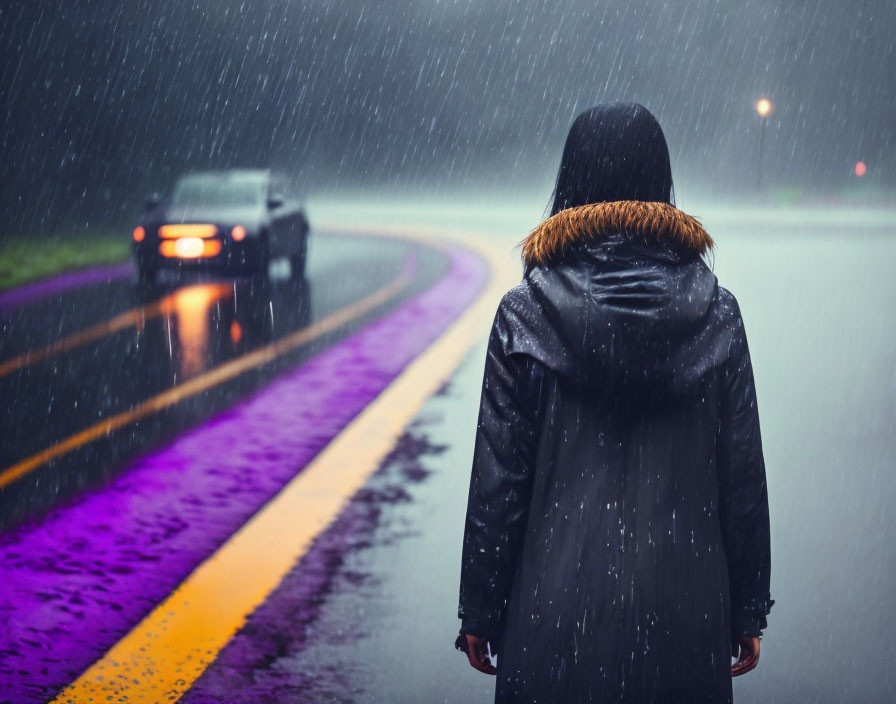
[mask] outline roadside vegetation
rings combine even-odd
[[[129,254],[129,240],[119,234],[105,235],[80,236],[69,239],[19,236],[8,237],[0,242],[0,291],[8,289],[62,272],[91,266],[125,261]]]

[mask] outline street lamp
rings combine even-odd
[[[766,128],[769,116],[773,110],[773,104],[767,97],[761,97],[756,103],[755,107],[756,111],[760,118],[759,137],[759,148],[757,172],[757,192],[761,191],[762,179],[762,163]]]

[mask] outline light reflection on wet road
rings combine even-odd
[[[0,534],[0,581],[8,587],[0,597],[4,662],[0,667],[0,689],[24,701],[41,701],[84,671],[94,660],[130,631],[152,610],[206,558],[221,545],[292,478],[305,479],[304,468],[477,298],[488,279],[485,261],[467,249],[408,245],[398,248],[400,266],[386,284],[298,330],[170,389],[176,391],[249,359],[278,359],[311,334],[340,333],[356,319],[369,321],[244,400],[172,442],[129,462],[107,487],[83,494],[39,521]],[[222,588],[239,600],[242,592],[233,579],[215,581],[201,600],[215,613],[215,624],[233,617],[215,611]],[[89,681],[104,689],[106,682],[122,682],[130,688],[152,676],[140,665],[132,677],[108,676]],[[188,296],[202,313],[211,296]],[[185,640],[182,646],[207,651],[207,641]],[[276,564],[259,549],[251,550],[264,565]],[[396,400],[414,397],[406,381]],[[195,609],[179,609],[189,622]],[[153,670],[172,672],[151,659]],[[454,336],[466,348],[466,331]],[[173,612],[167,607],[158,606],[165,619]],[[162,681],[160,692],[169,690],[168,680]],[[470,321],[453,329],[469,330]],[[180,669],[181,659],[170,664]],[[269,544],[263,536],[259,548]]]
[[[127,412],[138,404],[308,325],[390,283],[409,254],[419,255],[419,275],[395,301],[429,282],[444,265],[437,254],[402,241],[329,235],[311,240],[308,278],[272,277],[266,280],[186,277],[164,287],[140,290],[128,279],[77,289],[0,313],[0,362],[15,366],[0,376],[0,397],[13,400],[0,410],[0,475],[86,429]],[[126,457],[152,446],[232,402],[328,343],[335,335],[344,334],[365,320],[365,315],[343,327],[254,370],[203,391],[198,396],[159,411],[94,442],[84,444],[12,482],[0,481],[0,528],[39,514],[61,499],[107,478]]]

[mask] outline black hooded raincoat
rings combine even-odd
[[[501,300],[489,341],[465,531],[459,611],[463,632],[487,638],[498,651],[497,702],[731,702],[732,635],[759,635],[772,602],[769,593],[770,552],[767,494],[754,382],[744,327],[735,297],[721,286],[699,255],[709,238],[697,221],[668,204],[624,201],[567,209],[548,219],[525,243],[525,279]]]

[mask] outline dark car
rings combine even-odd
[[[206,268],[227,273],[266,274],[270,259],[285,257],[289,259],[293,276],[304,277],[309,226],[304,211],[295,199],[290,198],[285,180],[266,170],[231,170],[218,172],[201,172],[184,175],[178,180],[169,197],[163,200],[152,196],[147,201],[148,212],[133,233],[133,252],[140,282],[153,283],[159,270],[181,270],[191,268]]]

